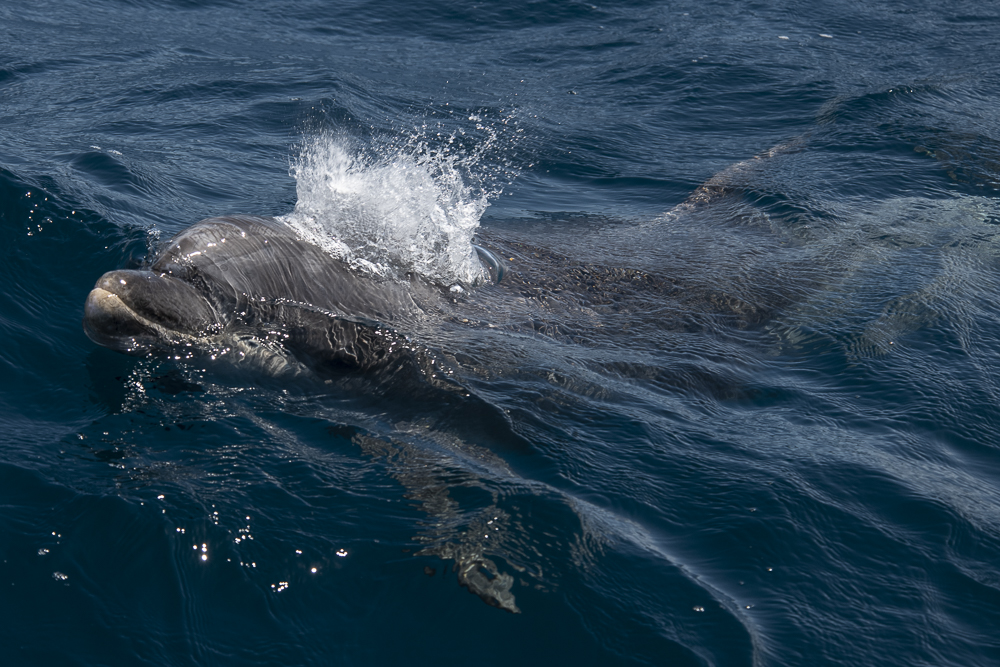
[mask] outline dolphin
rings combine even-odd
[[[416,279],[401,282],[364,277],[317,246],[298,237],[288,225],[272,217],[228,216],[203,220],[173,237],[145,270],[113,270],[101,276],[85,301],[83,324],[86,333],[96,344],[131,355],[188,348],[215,350],[230,348],[238,338],[276,337],[279,347],[320,377],[384,378],[377,395],[394,402],[394,419],[416,421],[433,412],[461,442],[486,442],[509,429],[504,413],[436,370],[432,354],[399,332],[430,316],[441,316],[435,307],[449,291]],[[455,560],[460,583],[489,604],[517,614],[511,575],[500,572],[481,546],[454,547],[444,541],[421,552]],[[489,250],[473,246],[483,265],[483,275],[497,281],[503,277],[504,265]],[[277,369],[265,351],[264,358],[272,370]],[[370,439],[375,449],[387,443]],[[477,462],[487,456],[476,449]],[[495,455],[491,462],[503,469]]]

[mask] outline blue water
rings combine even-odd
[[[335,664],[1000,665],[1000,384],[1000,67],[1000,9],[983,2],[550,2],[192,2],[44,1],[0,5],[0,661],[5,665],[330,665]],[[295,379],[183,355],[122,356],[91,343],[80,328],[85,297],[103,271],[142,265],[171,235],[206,217],[229,214],[284,215],[310,207],[320,223],[336,222],[336,206],[306,183],[346,177],[322,146],[350,155],[368,223],[414,223],[446,195],[482,244],[504,254],[509,278],[455,303],[446,323],[409,332],[471,396],[447,405],[406,385]],[[469,566],[514,596],[506,611],[459,576]],[[408,251],[389,226],[370,251],[390,265]],[[719,173],[721,186],[704,204],[676,206]],[[423,181],[401,178],[405,166],[422,169]]]

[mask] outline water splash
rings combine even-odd
[[[400,277],[410,273],[442,285],[477,285],[488,277],[471,243],[491,197],[499,194],[498,180],[475,174],[482,170],[483,152],[495,145],[498,134],[472,114],[477,130],[487,130],[487,140],[471,151],[463,149],[464,132],[429,138],[426,126],[401,140],[362,147],[347,137],[324,133],[305,140],[291,166],[291,174],[296,178],[298,199],[294,211],[283,218],[296,232],[357,269],[385,277]]]

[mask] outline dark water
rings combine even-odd
[[[1000,10],[982,2],[683,3],[155,2],[90,1],[0,6],[0,647],[4,665],[650,664],[783,665],[1000,665],[1000,453],[998,449],[1000,232]],[[305,203],[333,218],[320,187],[307,203],[288,167],[309,163],[319,183],[351,184],[376,220],[417,222],[444,200],[466,206],[448,210],[510,261],[511,277],[445,309],[446,323],[409,332],[472,397],[453,403],[375,379],[297,380],[201,358],[128,357],[94,346],[81,330],[83,300],[102,272],[137,265],[172,234],[205,217],[233,213],[282,215]],[[722,171],[706,203],[673,208]],[[517,614],[484,603],[495,592],[508,586]],[[358,156],[349,174],[319,145]],[[391,229],[374,250],[394,258]],[[423,181],[400,177],[406,166],[422,168]]]

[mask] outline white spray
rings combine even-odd
[[[390,278],[412,273],[439,284],[474,286],[487,277],[471,243],[492,192],[466,183],[481,156],[481,150],[472,156],[451,148],[456,142],[455,135],[443,138],[444,148],[432,151],[425,139],[412,138],[399,145],[385,145],[362,149],[346,138],[321,133],[305,142],[290,169],[297,182],[297,201],[294,211],[283,218],[299,235],[359,270]],[[484,128],[476,115],[471,117],[479,129]]]

